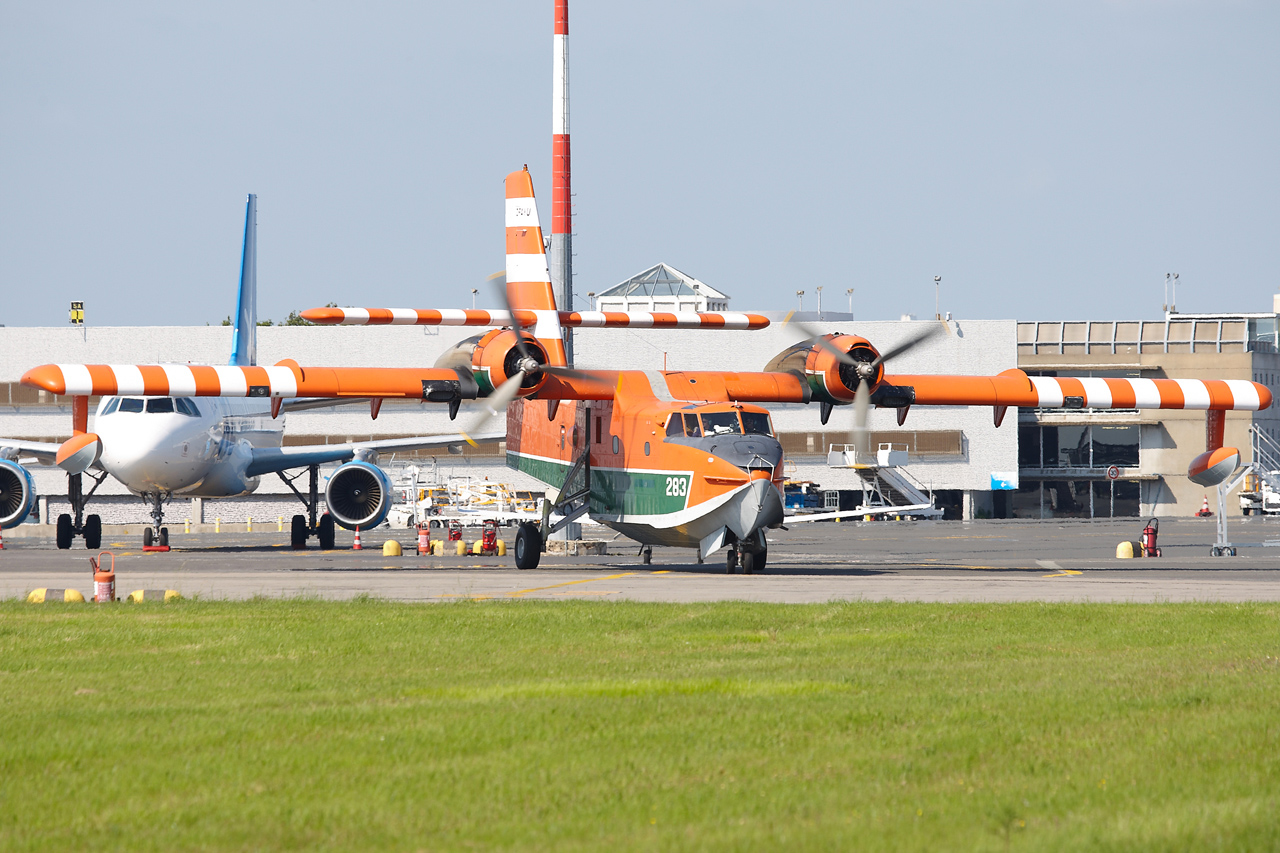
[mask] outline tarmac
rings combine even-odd
[[[116,556],[117,594],[122,598],[135,589],[173,589],[190,598],[240,600],[256,597],[346,599],[362,596],[401,601],[437,602],[464,599],[575,599],[674,602],[738,601],[804,603],[848,600],[958,602],[1219,602],[1280,601],[1280,519],[1231,517],[1230,532],[1238,557],[1210,557],[1216,534],[1215,519],[1166,520],[1160,524],[1160,558],[1115,559],[1116,544],[1139,539],[1144,521],[1015,520],[810,523],[770,532],[768,567],[761,575],[726,574],[723,551],[701,566],[692,551],[656,547],[651,565],[643,565],[635,542],[614,537],[605,556],[573,557],[544,554],[538,570],[516,571],[512,557],[418,557],[412,531],[383,529],[362,533],[364,550],[351,550],[351,533],[340,530],[337,550],[290,550],[286,534],[274,531],[173,534],[169,553],[142,553],[137,525],[105,530],[103,547]],[[89,596],[93,587],[88,556],[80,540],[71,551],[56,550],[50,528],[24,526],[19,537],[8,535],[0,559],[0,599],[24,598],[34,587],[74,588]],[[381,546],[392,537],[405,548],[401,557],[383,557]],[[588,527],[588,536],[610,540],[612,530]]]

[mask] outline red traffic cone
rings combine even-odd
[[[352,550],[362,550],[361,540],[360,535],[360,530],[358,525],[355,530],[354,540]]]
[[[1210,517],[1214,514],[1210,509],[1207,495],[1204,495],[1202,503],[1202,507],[1196,515],[1200,517]]]
[[[2,533],[2,529],[0,529],[0,550],[4,550],[4,547]]]

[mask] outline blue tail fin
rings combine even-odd
[[[233,325],[232,353],[230,364],[238,366],[256,365],[256,332],[257,322],[256,299],[256,194],[248,194],[247,203],[241,273],[236,316]]]

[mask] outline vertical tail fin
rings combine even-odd
[[[241,274],[236,314],[233,325],[232,351],[230,365],[251,366],[256,364],[256,332],[257,322],[256,299],[256,194],[248,194],[247,199]]]
[[[567,362],[554,293],[551,285],[542,231],[539,222],[531,177],[526,167],[508,175],[505,182],[506,194],[506,269],[508,301],[514,309],[534,310],[538,319],[533,331],[534,336],[547,352],[550,364],[564,366]]]

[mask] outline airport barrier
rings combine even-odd
[[[29,603],[46,603],[54,601],[84,603],[86,598],[78,590],[72,589],[48,588],[39,588],[32,591],[25,600]]]
[[[170,589],[152,589],[148,590],[136,590],[132,592],[127,596],[126,600],[131,603],[154,602],[167,602],[181,599],[182,597],[178,591]]]

